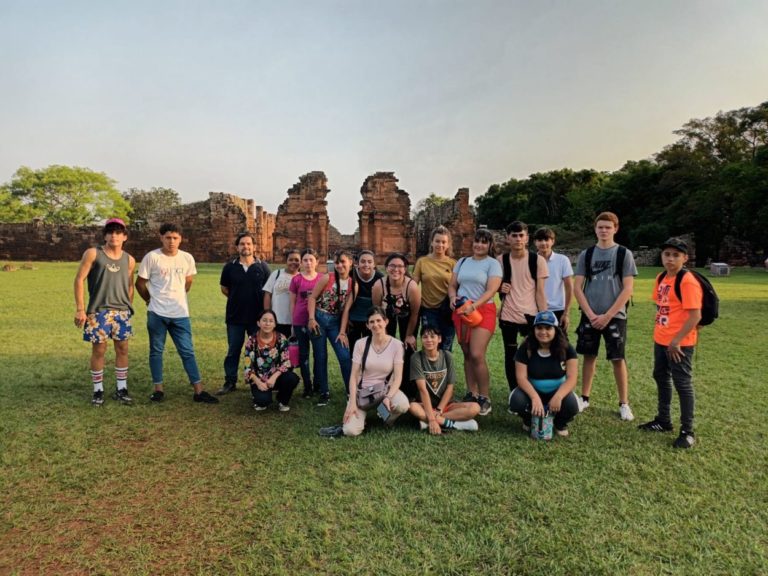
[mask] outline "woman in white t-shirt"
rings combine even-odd
[[[289,289],[291,281],[299,272],[301,261],[301,252],[296,249],[290,249],[286,255],[286,266],[273,271],[263,287],[264,298],[263,303],[263,309],[272,309],[277,317],[277,331],[287,337],[291,336],[292,321],[290,303],[290,293]]]

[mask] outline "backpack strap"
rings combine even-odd
[[[537,277],[538,269],[538,254],[534,252],[528,251],[528,262],[529,272],[531,276],[535,286],[536,286],[538,281]]]
[[[502,284],[511,282],[511,277],[512,273],[511,268],[511,255],[512,254],[508,253],[502,256],[503,275],[502,276]],[[507,294],[501,292],[501,284],[499,287],[499,296],[501,301],[503,302]]]
[[[623,266],[627,251],[626,247],[619,245],[616,257],[616,263],[615,267],[614,274],[619,278],[623,286]]]
[[[279,269],[278,267],[276,276],[275,279],[276,282],[281,273],[282,269]]]
[[[592,276],[592,260],[595,249],[595,245],[589,247],[586,251],[585,256],[585,282],[587,283],[591,280]]]
[[[362,377],[364,372],[367,359],[371,345],[372,336],[368,336],[365,343],[364,348],[361,366],[361,384],[362,382]]]
[[[678,299],[682,303],[682,299],[681,284],[684,274],[689,271],[683,267],[676,275],[675,279],[674,288],[675,293]]]

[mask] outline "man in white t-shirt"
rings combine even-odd
[[[569,325],[569,313],[573,298],[573,271],[571,263],[568,257],[562,254],[553,252],[553,247],[555,243],[555,233],[551,228],[541,227],[534,234],[534,242],[539,256],[543,257],[547,262],[549,275],[545,284],[545,291],[547,302],[547,309],[555,314],[562,330],[566,332]]]
[[[160,227],[160,236],[162,247],[146,254],[141,262],[135,288],[148,306],[147,320],[150,348],[149,361],[154,387],[150,400],[157,402],[164,400],[163,381],[163,356],[167,333],[171,336],[194,391],[193,401],[204,403],[218,403],[218,399],[204,391],[194,352],[187,294],[191,287],[196,268],[192,255],[179,249],[182,239],[181,227],[167,222]]]

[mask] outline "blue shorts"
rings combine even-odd
[[[123,341],[129,339],[133,334],[131,318],[133,316],[129,310],[104,310],[94,313],[88,314],[86,320],[83,332],[83,340],[95,344],[99,344],[104,343],[111,339],[115,341]]]

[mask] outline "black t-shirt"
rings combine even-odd
[[[267,264],[260,260],[256,261],[248,267],[247,273],[239,261],[239,259],[235,259],[224,266],[221,274],[220,285],[227,288],[229,292],[226,307],[226,323],[231,324],[242,324],[255,325],[259,315],[263,309],[263,293],[262,289],[270,274],[270,270]]]
[[[528,365],[528,379],[536,390],[543,392],[551,392],[557,389],[560,385],[555,382],[562,380],[566,375],[566,362],[568,360],[577,358],[576,352],[570,344],[566,352],[566,361],[559,361],[553,354],[543,358],[537,351],[528,356],[528,348],[522,345],[515,354],[515,361]]]

